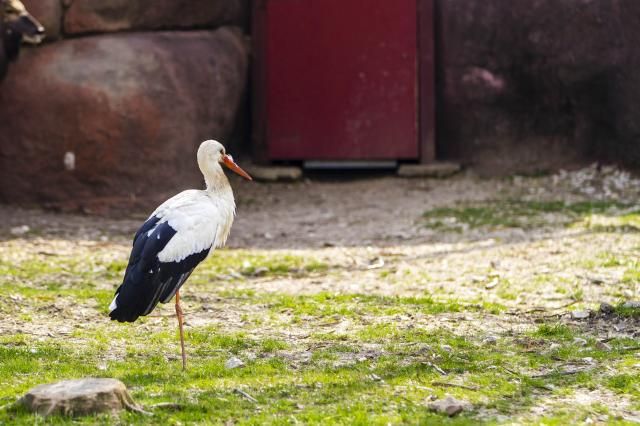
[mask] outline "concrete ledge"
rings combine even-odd
[[[404,164],[399,167],[397,172],[399,176],[406,177],[424,177],[443,178],[451,176],[457,173],[461,170],[461,166],[459,163],[447,162],[433,162],[435,163],[423,164]]]
[[[301,167],[289,166],[263,166],[251,164],[241,166],[256,180],[272,182],[279,181],[293,181],[301,179],[303,174]]]

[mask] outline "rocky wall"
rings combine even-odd
[[[487,173],[537,172],[596,160],[617,162],[634,167],[640,166],[640,110],[637,105],[640,93],[639,53],[637,47],[640,40],[640,2],[631,0],[436,0],[436,19],[438,114],[438,148],[440,157],[456,159]]]
[[[249,50],[243,28],[248,12],[245,0],[156,0],[152,2],[139,0],[23,0],[31,13],[46,26],[48,42],[36,48],[24,48],[0,87],[0,201],[82,206],[91,204],[91,200],[110,196],[118,202],[202,185],[195,161],[195,152],[200,141],[210,138],[225,140],[232,132],[246,88]]]
[[[249,9],[248,0],[24,0],[31,13],[47,27],[47,43],[39,48],[25,49],[0,87],[0,201],[57,202],[107,196],[136,197],[201,184],[191,156],[200,140],[208,137],[226,139],[236,124],[246,82],[249,51],[245,40]],[[640,95],[640,55],[636,47],[640,39],[640,1],[629,0],[436,0],[436,37],[438,157],[457,160],[487,174],[545,171],[598,160],[640,166],[640,117],[636,105]]]

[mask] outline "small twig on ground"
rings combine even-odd
[[[523,312],[521,313],[528,314],[542,312],[546,312],[547,310],[546,308],[540,307],[536,307],[534,308]],[[517,311],[516,314],[518,313]]]
[[[413,401],[404,396],[400,395],[400,398],[404,400],[408,403],[412,405],[416,405],[417,404]]]
[[[164,409],[177,410],[181,410],[185,408],[184,404],[169,402],[160,402],[162,403],[157,403],[150,406],[147,408],[154,409]]]
[[[424,364],[431,367],[437,371],[439,373],[444,376],[448,375],[447,374],[444,370],[437,365],[431,362],[424,362]]]
[[[236,388],[235,390],[234,388],[234,392],[242,396],[252,403],[258,403],[257,399],[256,399],[244,391]]]
[[[558,374],[562,376],[566,376],[588,371],[594,368],[592,367],[590,368],[585,368],[569,370],[557,371],[552,371],[547,373],[532,375],[531,378],[547,378]]]
[[[145,415],[150,416],[154,414],[144,410],[131,401],[124,400],[123,403],[128,410],[136,413]]]
[[[514,371],[503,366],[500,366],[500,368],[501,368],[507,372],[515,376],[519,377],[520,375],[520,374]]]
[[[556,307],[547,308],[543,307],[535,307],[529,310],[525,311],[509,311],[505,313],[511,315],[517,315],[537,313],[544,312],[561,310],[571,306],[579,302],[579,301],[575,300],[566,304]],[[550,317],[557,316],[562,314],[552,314],[548,316]]]
[[[451,383],[435,381],[430,383],[435,386],[448,387],[452,387],[459,388],[476,391],[480,389],[479,387],[460,384]]]
[[[560,307],[551,308],[551,310],[555,310],[564,309],[573,305],[580,302],[579,300],[573,300],[573,301],[563,305],[559,306]]]
[[[566,313],[557,313],[559,314],[554,314],[544,315],[539,318],[542,318],[546,319],[551,318],[561,318]]]

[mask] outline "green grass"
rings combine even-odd
[[[114,282],[121,279],[127,264],[125,260],[107,261],[87,254],[72,256],[41,257],[36,254],[24,258],[17,262],[11,262],[0,259],[0,276],[10,276],[14,279],[50,289],[62,288],[71,283],[75,289],[79,286],[91,288],[98,282]],[[330,266],[318,259],[281,252],[250,252],[243,250],[217,250],[215,256],[210,257],[198,267],[197,274],[205,280],[226,279],[240,279],[249,277],[266,276],[276,277],[287,276],[303,276],[309,274],[326,272]]]
[[[614,230],[618,227],[625,229],[636,227],[640,230],[640,216],[639,212],[630,213],[610,219],[608,223],[602,213],[614,212],[629,206],[615,202],[602,202],[596,201],[569,203],[562,201],[491,200],[483,202],[466,203],[456,207],[447,207],[432,209],[423,214],[425,226],[436,229],[454,231],[462,231],[467,228],[533,228],[541,226],[563,224],[567,225],[579,222],[588,227],[600,226],[599,230]],[[610,228],[601,228],[607,224]]]
[[[614,307],[614,312],[618,315],[622,317],[631,318],[635,318],[640,319],[640,307],[630,306],[625,306],[625,303],[623,302]]]
[[[606,369],[567,376],[560,374],[564,365],[589,357],[604,365],[633,365],[636,355],[624,349],[635,341],[611,341],[613,351],[598,350],[594,340],[568,325],[556,322],[543,323],[526,335],[503,334],[494,345],[485,345],[479,335],[463,335],[442,327],[426,328],[387,319],[376,323],[374,318],[413,313],[429,315],[472,314],[493,315],[480,305],[467,305],[452,301],[435,301],[429,297],[390,297],[355,294],[321,294],[300,296],[238,292],[237,299],[246,307],[263,303],[270,312],[293,314],[293,318],[257,330],[251,326],[242,331],[231,332],[221,325],[187,328],[189,367],[184,373],[179,366],[177,338],[172,320],[164,329],[150,329],[143,324],[119,325],[102,320],[74,333],[72,339],[38,338],[23,334],[0,336],[0,406],[9,403],[35,384],[80,377],[115,377],[125,382],[138,402],[147,407],[160,402],[178,402],[182,408],[176,411],[155,409],[150,417],[133,413],[122,413],[116,421],[129,424],[189,424],[193,423],[286,424],[297,422],[315,424],[479,424],[475,414],[482,410],[509,417],[535,405],[540,398],[579,387],[606,388],[621,394],[640,397],[639,378],[622,367],[613,375]],[[441,397],[450,394],[473,403],[473,410],[452,420],[426,410],[426,401],[431,394]],[[35,417],[21,408],[0,411],[0,424],[34,424]],[[339,333],[312,331],[332,317],[350,321],[352,326]],[[294,327],[310,328],[310,335],[293,339],[273,330]],[[239,356],[246,366],[230,370],[223,365],[230,356]],[[81,423],[110,423],[116,420],[101,416],[84,418]],[[73,424],[75,420],[55,416],[47,421],[52,424]],[[576,414],[559,412],[549,418],[559,423]],[[240,388],[259,402],[249,402],[235,391]],[[575,337],[584,337],[588,344],[582,348],[574,342]],[[550,372],[546,378],[535,378],[536,374]],[[552,343],[558,346],[549,352]]]
[[[634,211],[622,214],[616,215],[593,214],[585,217],[580,225],[592,230],[603,232],[631,232],[635,233],[640,232],[640,210],[634,210]]]
[[[259,253],[243,250],[220,250],[213,256],[209,257],[199,268],[199,272],[204,275],[217,276],[232,274],[248,277],[259,276],[271,276],[275,277],[291,275],[299,276],[314,273],[323,273],[329,269],[329,265],[319,260],[304,256],[275,252],[267,252]]]
[[[458,250],[443,267],[440,258],[385,254],[385,269],[374,271],[335,265],[310,251],[220,250],[194,272],[183,295],[189,370],[181,372],[178,339],[172,305],[162,307],[131,325],[109,322],[106,308],[126,266],[121,255],[100,247],[60,257],[25,251],[17,260],[0,259],[0,316],[0,406],[8,405],[36,384],[81,377],[113,377],[124,381],[136,401],[154,414],[149,416],[133,413],[75,419],[57,416],[42,419],[19,408],[0,408],[0,424],[130,424],[135,425],[222,424],[260,425],[264,424],[373,425],[581,424],[597,415],[612,424],[627,424],[618,408],[600,400],[588,405],[571,399],[581,392],[601,392],[625,404],[624,413],[640,412],[639,338],[630,333],[623,337],[612,327],[624,324],[632,331],[640,318],[637,308],[623,308],[622,290],[633,291],[640,280],[640,267],[633,247],[640,247],[636,234],[618,232],[635,223],[631,213],[614,216],[620,205],[608,203],[535,203],[510,201],[506,204],[474,204],[428,212],[425,219],[481,228],[512,226],[526,227],[547,223],[547,215],[560,215],[562,226],[603,215],[619,222],[607,247],[595,242],[566,262],[577,276],[558,273],[560,264],[551,264],[546,272],[519,273],[523,252],[492,251],[467,272],[483,274],[480,280],[463,277],[455,257],[474,253]],[[567,310],[596,308],[601,299],[616,301],[613,314],[598,319],[598,327],[608,326],[612,338],[603,346],[594,323],[567,321]],[[453,419],[427,409],[431,397],[442,398],[448,395],[467,401],[471,408]],[[616,282],[596,285],[583,283],[582,274],[615,271]],[[547,293],[554,293],[553,306],[569,301],[581,304],[563,309],[548,308]],[[326,280],[344,280],[343,292],[325,288]],[[224,363],[232,356],[245,362],[242,368],[226,369]],[[178,410],[151,408],[162,401],[181,404]],[[350,283],[375,284],[379,290],[369,291],[365,285],[351,291]],[[404,286],[413,290],[401,296],[384,294]],[[599,233],[593,220],[583,239]],[[369,248],[363,249],[357,255],[370,259]],[[257,400],[253,402],[239,394],[239,388]],[[494,287],[484,288],[491,279],[499,280]],[[531,313],[532,305],[549,309]],[[288,285],[286,290],[273,284]],[[495,269],[499,275],[487,276]]]
[[[571,328],[566,325],[562,324],[544,324],[539,326],[535,332],[534,336],[549,338],[560,339],[566,340],[567,339],[573,338],[575,334]]]
[[[580,333],[564,325],[543,323],[532,335],[541,351],[531,351],[528,345],[505,335],[495,346],[485,346],[475,337],[462,336],[443,330],[402,329],[391,324],[369,325],[345,338],[307,339],[302,345],[273,338],[256,338],[244,333],[228,333],[218,328],[203,328],[188,331],[189,369],[182,373],[177,360],[168,360],[167,355],[176,355],[176,333],[163,331],[150,333],[135,326],[122,327],[106,340],[98,338],[99,333],[86,333],[83,344],[62,340],[41,341],[24,335],[3,336],[0,341],[0,403],[6,404],[30,387],[43,382],[90,376],[115,377],[125,382],[138,402],[146,406],[161,402],[178,402],[183,408],[177,411],[155,409],[152,417],[131,413],[122,413],[117,420],[128,424],[223,423],[230,421],[242,424],[289,423],[293,421],[316,424],[381,424],[394,423],[477,424],[473,411],[451,420],[424,409],[428,395],[443,396],[448,393],[472,402],[475,408],[510,415],[535,404],[541,396],[565,389],[570,393],[576,386],[603,387],[622,394],[640,396],[637,376],[629,373],[610,374],[605,371],[567,376],[552,374],[543,379],[531,378],[536,372],[559,369],[561,365],[588,356],[602,363],[622,363],[633,360],[633,355],[617,349],[607,352],[597,350],[591,341],[581,354],[571,340]],[[0,411],[0,423],[33,424],[35,417],[21,409]],[[233,354],[245,359],[245,367],[229,370],[224,367],[225,360]],[[112,350],[113,342],[124,345],[126,351],[116,357]],[[53,417],[51,424],[73,424],[71,418]],[[546,353],[543,348],[553,341],[562,343],[554,352]],[[85,423],[114,421],[106,417],[84,418]],[[296,353],[311,351],[312,355],[306,362],[296,358]],[[254,404],[237,393],[239,388],[259,401]],[[364,344],[381,343],[375,351],[363,351]],[[460,384],[461,388],[441,387],[438,383]]]
[[[312,295],[304,296],[295,296],[283,294],[251,294],[252,298],[266,303],[271,310],[278,312],[287,312],[297,316],[306,316],[329,317],[338,315],[343,318],[365,315],[395,315],[409,313],[415,313],[434,314],[446,312],[458,312],[462,310],[462,306],[454,300],[438,301],[429,296],[419,297],[394,297],[374,295],[350,294],[334,294],[323,292]],[[477,305],[474,309],[483,309]]]

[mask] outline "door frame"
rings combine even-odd
[[[422,164],[436,161],[435,76],[435,13],[434,0],[415,0],[417,13],[417,33],[416,38],[418,49],[417,56],[418,60],[417,105],[418,144],[419,152],[418,161]],[[252,0],[251,14],[252,49],[251,82],[252,124],[251,142],[253,161],[259,164],[269,164],[268,149],[266,140],[267,128],[267,101],[266,96],[267,72],[265,56],[266,52],[266,2],[278,0]]]
[[[435,79],[435,13],[434,0],[416,0],[418,15],[418,33],[417,37],[418,45],[418,124],[419,149],[420,153],[419,162],[424,164],[434,162],[436,158],[436,123],[435,98],[436,94]]]

